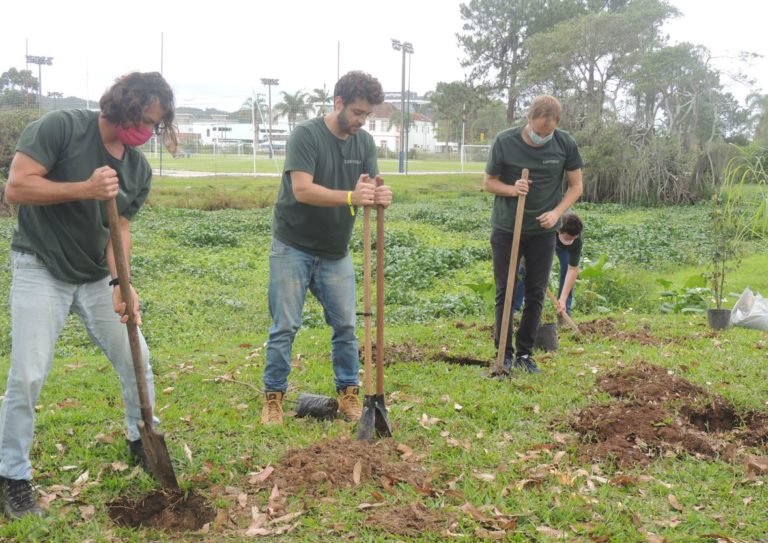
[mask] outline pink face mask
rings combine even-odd
[[[125,145],[133,147],[141,146],[149,140],[153,134],[152,130],[144,127],[135,127],[125,128],[120,125],[117,125],[115,130],[117,139]]]

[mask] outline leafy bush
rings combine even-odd
[[[36,110],[25,110],[21,111],[0,111],[0,181],[7,179],[9,168],[14,155],[17,143],[24,128],[31,122],[40,117],[40,113]]]

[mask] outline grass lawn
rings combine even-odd
[[[489,369],[476,364],[493,361],[491,306],[466,285],[488,282],[492,276],[488,244],[490,199],[482,190],[480,175],[390,177],[397,201],[387,213],[386,402],[398,450],[371,463],[350,452],[346,472],[316,468],[303,479],[285,482],[286,452],[308,452],[355,436],[355,426],[342,420],[321,422],[289,417],[282,428],[264,428],[259,421],[268,322],[267,291],[271,207],[279,181],[275,178],[157,178],[147,207],[136,217],[133,241],[133,281],[142,299],[144,331],[152,353],[158,414],[182,488],[204,496],[214,511],[214,520],[198,533],[118,526],[110,519],[106,503],[125,498],[138,499],[159,488],[147,475],[128,467],[118,381],[107,360],[92,346],[79,321],[70,317],[57,344],[56,360],[37,406],[37,432],[31,454],[40,496],[50,510],[47,518],[0,523],[0,541],[112,542],[169,541],[251,541],[261,533],[273,534],[269,541],[552,541],[617,542],[767,541],[768,475],[760,469],[768,454],[765,438],[752,442],[744,437],[745,425],[703,435],[713,443],[714,454],[695,453],[682,444],[660,447],[649,441],[633,441],[631,449],[648,461],[625,464],[584,453],[598,435],[577,433],[572,423],[579,412],[618,401],[600,383],[610,374],[650,364],[722,400],[701,401],[697,409],[725,402],[735,414],[758,417],[768,414],[768,333],[737,328],[717,333],[708,330],[704,314],[660,314],[656,276],[678,281],[706,270],[702,258],[706,210],[701,205],[672,210],[580,205],[589,232],[584,253],[595,262],[602,254],[614,265],[601,277],[578,285],[574,318],[587,330],[579,337],[561,330],[559,351],[537,354],[542,375],[519,374],[502,381],[488,378]],[[299,392],[334,395],[329,352],[330,334],[317,301],[309,297],[295,346],[287,409],[294,409]],[[768,250],[757,245],[728,279],[729,290],[739,291],[746,285],[768,296]],[[7,268],[0,269],[0,375],[6,375],[10,348],[7,297],[11,277]],[[652,420],[652,430],[664,435],[690,419],[680,411],[684,397],[667,403],[671,413]],[[15,221],[0,218],[5,253]],[[351,244],[360,279],[360,224]],[[384,451],[379,441],[364,450]]]

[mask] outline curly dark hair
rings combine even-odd
[[[177,129],[174,124],[175,110],[174,94],[170,86],[159,72],[132,72],[117,78],[112,86],[103,95],[100,100],[100,106],[103,117],[114,124],[141,124],[144,111],[154,100],[158,100],[160,105],[165,112],[161,122],[160,128],[165,146],[174,153],[177,146]]]
[[[562,217],[562,225],[559,231],[573,236],[579,236],[583,230],[583,223],[577,215],[573,213],[565,213]]]
[[[345,105],[349,104],[358,99],[362,99],[373,105],[381,104],[384,100],[384,94],[380,82],[369,74],[361,71],[351,71],[340,78],[336,84],[334,90],[334,97],[340,97]]]

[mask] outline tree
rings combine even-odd
[[[479,109],[489,104],[488,89],[474,87],[469,83],[458,81],[448,83],[444,82],[438,82],[435,90],[430,97],[430,103],[434,107],[436,119],[444,122],[438,124],[439,137],[447,141],[451,139],[448,135],[455,134],[463,128],[465,132],[464,137],[466,141],[472,141],[470,129]]]
[[[659,0],[636,0],[618,4],[617,11],[603,10],[589,13],[558,23],[551,31],[538,33],[525,43],[530,49],[530,57],[525,76],[526,82],[541,89],[560,95],[569,95],[579,107],[579,115],[584,122],[601,120],[607,100],[615,103],[615,98],[626,85],[625,77],[636,64],[639,53],[658,45],[660,41],[659,28],[664,21],[677,11]]]
[[[522,45],[530,36],[552,28],[556,23],[577,14],[582,8],[577,0],[541,0],[532,2],[527,0],[471,0],[466,4],[459,5],[463,21],[462,32],[457,34],[458,42],[467,56],[461,63],[463,67],[471,67],[470,80],[484,84],[499,94],[506,94],[507,106],[507,121],[510,125],[517,117],[518,101],[523,90],[520,85],[519,77],[528,64],[528,50]]]
[[[293,94],[283,91],[281,93],[283,97],[283,101],[275,105],[276,117],[282,116],[287,118],[289,127],[292,131],[297,121],[306,119],[310,110],[311,112],[311,104],[307,101],[310,95],[300,90]]]
[[[318,117],[323,116],[327,113],[328,104],[332,99],[324,84],[323,88],[315,88],[309,98],[311,104],[316,107],[316,113]]]
[[[768,94],[762,94],[754,92],[747,96],[746,102],[749,113],[749,123],[754,133],[753,137],[755,142],[763,146],[768,146]]]
[[[24,107],[32,106],[36,107],[37,103],[37,99],[38,79],[32,75],[31,70],[18,70],[13,67],[0,75],[0,108],[9,109],[18,109]]]

